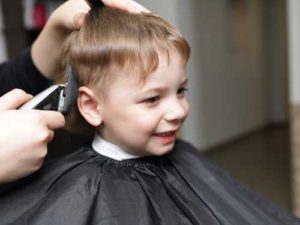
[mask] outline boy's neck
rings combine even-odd
[[[120,161],[128,159],[132,159],[141,157],[142,156],[135,155],[124,150],[118,146],[111,143],[103,139],[100,135],[96,133],[93,140],[92,145],[93,149],[100,154],[109,158],[111,158]]]

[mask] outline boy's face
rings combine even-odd
[[[161,155],[167,153],[173,148],[178,131],[188,114],[189,109],[185,94],[187,83],[186,69],[177,53],[173,54],[169,64],[164,58],[161,58],[159,67],[155,72],[149,75],[144,83],[138,81],[132,76],[121,75],[111,84],[105,100],[101,105],[102,119],[102,123],[98,130],[104,139],[132,153],[139,155]]]

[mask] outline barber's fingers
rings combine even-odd
[[[132,0],[102,0],[103,3],[107,6],[112,8],[116,8],[132,13],[139,13],[144,12],[149,13],[150,11],[138,3]],[[88,9],[82,10],[81,8],[81,11],[75,14],[73,18],[73,25],[74,29],[79,29],[83,26],[86,15],[88,11]]]
[[[109,7],[116,8],[127,11],[132,13],[149,12],[151,12],[150,11],[138,3],[132,0],[102,0],[102,1],[105,5]]]
[[[73,23],[74,29],[79,29],[83,26],[86,14],[85,12],[78,12],[78,13],[74,15],[73,19]]]
[[[18,107],[25,103],[33,97],[29,94],[20,89],[15,89],[11,91],[0,97],[0,112],[3,111],[19,108]]]
[[[0,97],[0,112],[1,112],[9,110],[13,110],[19,107],[23,104],[25,103],[33,97],[22,90],[18,89],[15,89],[11,91]],[[61,113],[53,111],[42,111],[38,110],[39,118],[45,122],[48,128],[52,130],[61,128],[64,126],[65,122],[64,116]],[[34,114],[32,115],[38,119],[38,115]]]
[[[41,116],[45,122],[47,126],[50,130],[53,130],[61,128],[65,125],[65,120],[64,116],[60,113],[55,111],[40,111],[39,109],[39,114],[40,112]]]
[[[54,131],[50,130],[49,131],[48,139],[46,140],[47,142],[48,143],[53,140],[54,136]]]
[[[90,9],[90,8],[86,1],[78,0],[74,0],[73,2],[69,0],[70,4],[66,9],[66,11],[69,11],[73,17],[72,26],[73,29],[80,29],[84,23],[85,17]],[[66,5],[69,3],[65,4]]]

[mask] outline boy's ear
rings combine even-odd
[[[102,122],[102,117],[100,108],[100,104],[99,100],[94,92],[90,89],[87,87],[83,86],[79,88],[79,94],[77,100],[77,105],[79,110],[81,114],[89,124],[96,127],[100,125]]]

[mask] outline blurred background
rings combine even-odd
[[[159,14],[179,29],[190,44],[192,53],[188,67],[189,85],[188,98],[192,109],[181,134],[182,138],[191,142],[207,157],[236,177],[244,183],[282,207],[292,211],[300,217],[300,148],[300,119],[300,0],[155,0],[137,0],[154,12]],[[44,25],[51,11],[63,1],[59,0],[2,0],[0,6],[0,60],[4,61],[13,57],[26,47],[30,45]],[[74,141],[59,134],[51,145],[50,158],[55,158],[67,152],[66,150],[57,151],[65,144],[71,151],[75,145]]]

